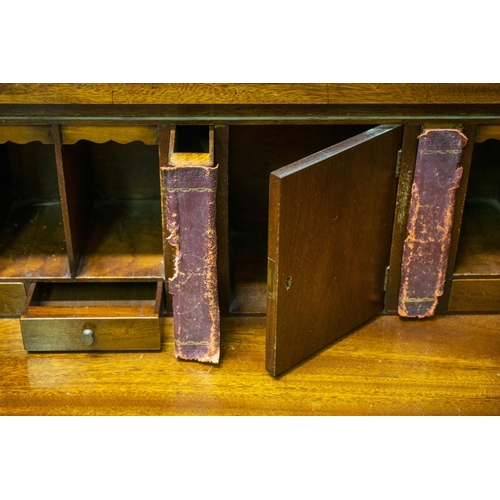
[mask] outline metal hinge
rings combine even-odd
[[[387,266],[385,272],[384,285],[383,290],[386,291],[387,291],[387,288],[389,277],[390,266]]]
[[[402,149],[400,149],[397,154],[396,175],[395,173],[396,178],[398,178],[400,174],[401,163],[402,155]]]

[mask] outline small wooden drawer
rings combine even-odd
[[[34,283],[30,287],[20,322],[25,349],[29,351],[83,351],[122,350],[158,350],[161,346],[160,324],[159,319],[163,301],[163,283],[147,282],[125,283]]]
[[[0,285],[0,316],[5,317],[19,316],[23,309],[26,299],[26,293],[25,284],[22,282],[2,282]]]

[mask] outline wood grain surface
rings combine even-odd
[[[125,144],[136,141],[140,141],[147,145],[154,145],[158,143],[157,134],[157,129],[153,126],[133,126],[129,125],[109,126],[92,126],[83,125],[79,126],[62,126],[61,130],[62,144],[74,144],[81,140],[86,140],[101,144],[108,141],[114,141],[121,144]]]
[[[483,312],[500,312],[500,279],[454,279],[452,282],[449,306],[449,311],[458,312],[474,312],[478,313]]]
[[[398,126],[381,126],[369,130],[273,172],[270,183],[268,262],[275,263],[275,273],[269,273],[267,305],[268,335],[267,369],[275,376],[379,313],[383,310],[385,270],[389,263],[389,254],[396,190],[396,175],[397,153],[401,146],[402,128]]]
[[[105,201],[95,204],[90,230],[87,237],[87,246],[81,261],[78,276],[80,278],[89,278],[110,279],[117,278],[140,279],[164,279],[164,260],[162,242],[160,200],[131,200],[129,201]]]
[[[24,282],[8,282],[6,283],[0,283],[0,315],[5,316],[18,316],[21,312],[24,306],[26,299],[26,292]]]
[[[0,144],[10,141],[19,144],[26,144],[33,141],[39,141],[43,144],[53,144],[52,131],[50,126],[8,126],[2,125],[0,128]]]
[[[173,333],[171,319],[164,319],[162,351],[153,353],[108,353],[28,354],[24,352],[18,320],[5,319],[0,321],[0,414],[5,415],[500,415],[500,315],[464,316],[456,315],[420,321],[402,320],[396,316],[381,316],[321,352],[277,379],[267,374],[264,367],[265,345],[265,318],[225,318],[222,323],[221,364],[216,366],[176,360],[173,356]]]
[[[269,175],[273,171],[371,128],[365,125],[354,125],[342,127],[332,126],[286,126],[239,126],[231,128],[229,140],[229,224],[231,271],[231,313],[266,313],[266,303],[267,232],[269,213]]]
[[[32,84],[0,84],[0,104],[125,104],[129,105],[146,104],[337,104],[375,104],[379,103],[394,104],[495,104],[500,103],[500,84],[452,84],[448,83],[420,84],[339,84],[316,83],[310,84],[243,84],[212,84],[208,83],[188,84]]]
[[[118,124],[141,125],[162,125],[166,120],[171,123],[196,125],[221,123],[273,125],[280,124],[322,124],[327,123],[352,124],[355,119],[359,123],[375,124],[392,123],[422,123],[422,120],[436,120],[461,123],[465,121],[500,125],[500,104],[477,104],[463,103],[441,104],[426,103],[414,104],[386,104],[382,103],[368,104],[302,104],[298,103],[257,105],[253,104],[134,104],[130,105],[98,104],[93,105],[77,104],[0,104],[0,119],[5,123],[32,125],[51,124],[55,121],[65,125],[113,126]]]

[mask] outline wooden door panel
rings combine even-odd
[[[385,268],[388,264],[395,196],[397,153],[401,144],[402,126],[390,126],[377,127],[284,167],[271,174],[268,255],[269,259],[267,320],[268,324],[266,363],[267,370],[273,375],[277,375],[366,321],[383,310]]]

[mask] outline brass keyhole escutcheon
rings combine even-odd
[[[80,338],[81,343],[85,345],[91,345],[94,341],[94,334],[93,330],[89,329],[84,329]]]
[[[285,284],[286,290],[290,290],[292,282],[292,277],[288,276],[290,277],[287,277]]]

